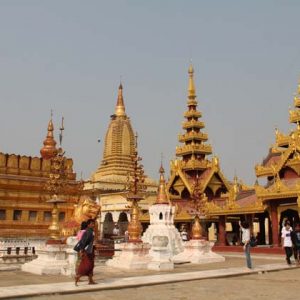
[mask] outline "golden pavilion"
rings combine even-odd
[[[238,221],[242,219],[248,220],[253,229],[253,233],[257,236],[259,244],[271,244],[277,247],[280,243],[280,233],[284,219],[289,219],[293,227],[299,221],[300,197],[300,109],[300,84],[298,87],[298,91],[294,99],[294,110],[290,110],[290,122],[297,125],[288,136],[276,129],[276,143],[270,149],[267,157],[263,160],[262,164],[255,167],[257,178],[266,177],[266,185],[259,185],[258,180],[253,187],[246,186],[235,176],[233,182],[228,182],[221,171],[219,165],[219,159],[215,156],[210,160],[206,159],[206,155],[212,154],[211,146],[206,144],[208,136],[200,131],[204,127],[204,123],[198,120],[202,114],[196,110],[197,105],[193,77],[193,68],[189,67],[188,109],[184,115],[186,120],[183,124],[183,128],[186,132],[179,136],[179,141],[184,145],[176,148],[176,156],[182,159],[171,160],[171,176],[168,186],[169,195],[177,210],[175,221],[191,223],[194,216],[200,213],[205,217],[205,231],[212,224],[216,225],[218,245],[235,245],[240,238]]]

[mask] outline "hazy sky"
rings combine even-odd
[[[214,152],[219,156],[224,174],[231,180],[235,173],[249,184],[255,181],[254,166],[266,156],[270,145],[274,142],[274,129],[276,125],[284,132],[289,132],[291,126],[288,122],[288,109],[292,104],[300,74],[300,27],[299,22],[300,0],[204,1],[172,0],[130,1],[54,0],[48,1],[0,0],[0,133],[1,139],[0,152],[37,156],[44,140],[51,107],[54,111],[54,121],[57,130],[61,116],[65,117],[65,136],[63,145],[67,155],[74,159],[75,170],[86,178],[97,168],[101,160],[104,138],[116,101],[120,75],[123,81],[126,110],[131,119],[134,130],[139,132],[139,151],[143,158],[146,173],[157,179],[161,153],[164,152],[164,163],[168,172],[170,159],[174,158],[178,134],[183,132],[181,125],[186,107],[187,83],[187,71],[190,59],[193,61],[198,102]]]

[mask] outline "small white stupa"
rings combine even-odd
[[[149,209],[150,219],[150,224],[143,236],[142,241],[151,245],[150,253],[151,261],[148,265],[148,269],[160,270],[173,269],[174,265],[172,258],[176,255],[183,251],[182,241],[179,233],[174,224],[175,207],[171,205],[166,192],[166,185],[164,177],[164,170],[162,166],[160,168],[160,176],[157,200]]]

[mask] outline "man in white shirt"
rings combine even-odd
[[[289,223],[288,219],[285,223],[285,225],[282,229],[281,242],[282,247],[285,249],[286,256],[286,260],[289,265],[291,265],[291,261],[290,259],[293,254],[292,233],[292,229],[290,225],[290,221]]]

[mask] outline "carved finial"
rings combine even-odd
[[[120,79],[119,89],[118,87],[118,93],[117,104],[115,110],[115,115],[118,116],[126,116],[125,109],[124,101],[123,96],[123,87]]]
[[[136,131],[135,136],[135,146],[137,150],[138,147],[138,134]]]
[[[188,98],[190,98],[194,99],[196,97],[195,90],[194,77],[193,79],[194,73],[194,69],[192,63],[189,67],[188,72],[189,76],[188,93]]]
[[[51,118],[49,121],[47,130],[47,134],[46,138],[43,143],[44,146],[41,148],[40,153],[43,159],[50,159],[56,155],[58,151],[56,147],[56,142],[54,139],[54,133],[53,135],[54,128],[52,120],[53,112],[51,109]]]
[[[169,202],[166,190],[166,184],[164,176],[164,171],[165,173],[162,163],[159,170],[160,174],[159,186],[158,188],[157,199],[155,203],[156,204],[168,204]]]
[[[64,125],[64,117],[62,117],[61,125],[60,128],[60,132],[59,137],[60,147],[62,144],[63,137]]]

